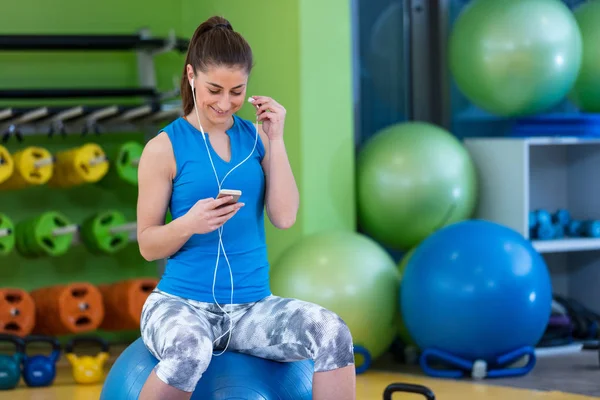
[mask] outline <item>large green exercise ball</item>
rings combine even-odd
[[[583,42],[583,52],[582,65],[579,74],[569,98],[583,111],[588,112],[600,112],[600,1],[595,0],[583,3],[574,10],[574,14],[582,34]]]
[[[273,265],[271,271],[271,288],[274,295],[295,298],[315,303],[338,314],[348,326],[352,334],[354,344],[366,348],[374,360],[388,350],[397,334],[398,296],[399,275],[394,260],[381,246],[371,239],[359,233],[338,231],[327,231],[302,238],[287,249]]]
[[[402,316],[401,307],[399,307],[398,324],[397,322],[398,331],[398,335],[401,340],[406,347],[417,347],[416,343],[410,334]],[[403,256],[398,264],[398,270],[400,274],[399,299],[401,298],[402,286],[402,279],[405,273],[406,267],[410,259],[416,248],[416,247],[409,251]]]
[[[435,125],[424,122],[407,122],[392,125],[385,128],[369,139],[359,153],[357,163],[357,207],[359,224],[363,231],[390,248],[407,251],[441,227],[470,217],[475,209],[477,194],[477,183],[475,167],[467,150],[459,140],[447,131]]]
[[[577,77],[582,58],[582,37],[573,13],[559,0],[475,0],[466,6],[456,20],[449,39],[449,67],[458,87],[467,98],[479,107],[491,113],[508,117],[528,115],[547,110],[562,101],[572,88]]]
[[[403,26],[404,14],[403,5],[398,3],[392,3],[381,12],[374,23],[369,36],[369,44],[366,56],[366,65],[375,90],[385,104],[397,112],[403,112],[405,106],[404,102],[408,88],[406,84],[406,50],[404,44],[405,31]]]

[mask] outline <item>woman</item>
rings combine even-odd
[[[223,17],[212,17],[197,28],[189,45],[181,86],[184,115],[168,125],[146,145],[139,164],[138,239],[141,255],[148,260],[168,258],[165,271],[156,289],[148,298],[142,311],[141,330],[144,343],[159,362],[142,389],[140,399],[188,399],[213,357],[230,350],[279,361],[293,361],[311,358],[315,363],[313,399],[355,399],[355,374],[352,338],[348,328],[336,314],[317,305],[295,299],[277,297],[271,294],[264,228],[264,209],[275,227],[285,229],[294,225],[299,201],[299,194],[286,153],[283,137],[286,110],[274,100],[264,96],[251,96],[251,105],[246,102],[246,88],[253,61],[250,46]],[[235,114],[243,105],[254,106],[260,125],[240,118]],[[241,190],[241,196],[236,203],[231,196],[216,198],[221,189]],[[169,206],[174,220],[165,225],[165,214]]]

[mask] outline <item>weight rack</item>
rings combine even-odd
[[[182,112],[180,106],[151,102],[145,104],[121,106],[117,105],[103,106],[93,106],[79,105],[58,107],[58,106],[21,107],[0,109],[0,136],[2,141],[7,142],[12,136],[21,142],[26,135],[47,134],[51,136],[56,134],[65,135],[72,133],[88,134],[113,133],[136,130],[143,128],[150,130],[159,122],[165,119],[170,119],[180,116]]]
[[[187,40],[179,38],[172,32],[165,38],[153,37],[148,29],[141,29],[137,34],[127,35],[25,35],[21,34],[9,35],[0,35],[0,51],[136,51],[139,87],[85,88],[40,88],[4,89],[0,90],[0,100],[21,100],[68,99],[70,104],[59,106],[46,106],[42,104],[36,106],[0,107],[0,139],[6,143],[12,136],[20,141],[27,135],[46,134],[50,135],[76,133],[80,134],[121,132],[143,129],[146,133],[147,139],[157,129],[156,124],[166,119],[172,119],[183,114],[181,108],[175,99],[180,95],[176,81],[173,90],[162,93],[157,90],[154,56],[170,51],[185,52],[189,44]],[[85,99],[110,99],[115,101],[107,105],[98,106],[86,105]],[[130,105],[132,99],[139,99],[136,104]],[[119,99],[128,105],[120,104]]]
[[[154,57],[163,53],[175,51],[181,53],[187,52],[189,40],[177,38],[173,30],[165,37],[153,37],[149,29],[144,28],[131,35],[112,35],[108,34],[86,35],[68,34],[30,35],[24,34],[0,35],[0,51],[24,52],[37,51],[64,51],[77,52],[136,51],[138,87],[38,88],[16,88],[0,90],[0,99],[5,105],[7,100],[33,100],[37,105],[15,106],[0,106],[0,142],[7,142],[13,138],[21,142],[27,135],[89,135],[143,131],[147,140],[154,136],[164,120],[173,119],[183,114],[178,98],[180,94],[177,80],[174,80],[174,88],[166,92],[158,92]],[[128,229],[130,240],[137,240],[135,230],[131,224]],[[44,105],[44,100],[61,100],[61,105]],[[92,105],[90,100],[99,100],[109,103],[104,105]],[[158,262],[158,273],[162,274],[165,260]],[[77,231],[73,242],[80,242]]]

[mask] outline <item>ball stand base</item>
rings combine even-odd
[[[433,348],[423,350],[419,361],[422,369],[428,376],[443,378],[461,378],[468,374],[474,379],[513,377],[526,375],[533,369],[536,363],[535,349],[529,346],[525,346],[499,356],[492,364],[482,360],[468,360],[445,351]],[[524,366],[510,367],[525,357],[527,357],[527,362]],[[431,364],[434,362],[438,365],[441,364],[449,368],[443,369],[437,369]]]

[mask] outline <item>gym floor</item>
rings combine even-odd
[[[495,380],[476,382],[433,379],[422,376],[418,372],[404,373],[384,372],[375,366],[373,370],[357,376],[357,400],[381,400],[386,387],[393,383],[409,383],[427,386],[434,392],[437,400],[467,400],[471,399],[484,400],[488,399],[493,400],[529,400],[536,399],[547,400],[585,400],[599,398],[582,395],[565,393],[549,388],[545,391],[502,386],[509,381]],[[0,400],[93,400],[98,400],[102,389],[102,385],[76,385],[73,380],[69,366],[62,359],[58,364],[56,380],[52,386],[45,388],[26,388],[22,382],[15,390],[0,392]],[[417,400],[423,398],[416,395],[393,395],[394,399],[404,398]],[[539,360],[540,373],[544,373],[549,360]],[[536,369],[529,376],[522,378],[524,383],[536,377]],[[114,355],[105,366],[105,372],[109,369],[114,359]],[[561,380],[565,382],[563,387],[567,387],[568,376],[564,376]],[[588,383],[600,382],[597,378]],[[600,370],[594,370],[600,375]],[[593,358],[597,361],[597,356]]]
[[[479,384],[441,380],[435,380],[417,376],[380,372],[368,372],[357,377],[357,400],[381,400],[384,389],[391,383],[411,383],[428,386],[435,394],[437,399],[446,400],[490,399],[497,400],[528,400],[535,399],[586,400],[595,398],[581,395],[568,394],[557,392],[537,392],[529,390],[509,388]],[[61,366],[58,370],[56,381],[51,387],[43,388],[25,388],[22,383],[17,389],[0,393],[0,400],[63,400],[67,399],[74,400],[98,400],[102,389],[102,385],[93,385],[87,386],[74,384],[69,369]],[[417,399],[417,395],[405,395],[405,397]],[[400,398],[397,394],[393,398]]]

